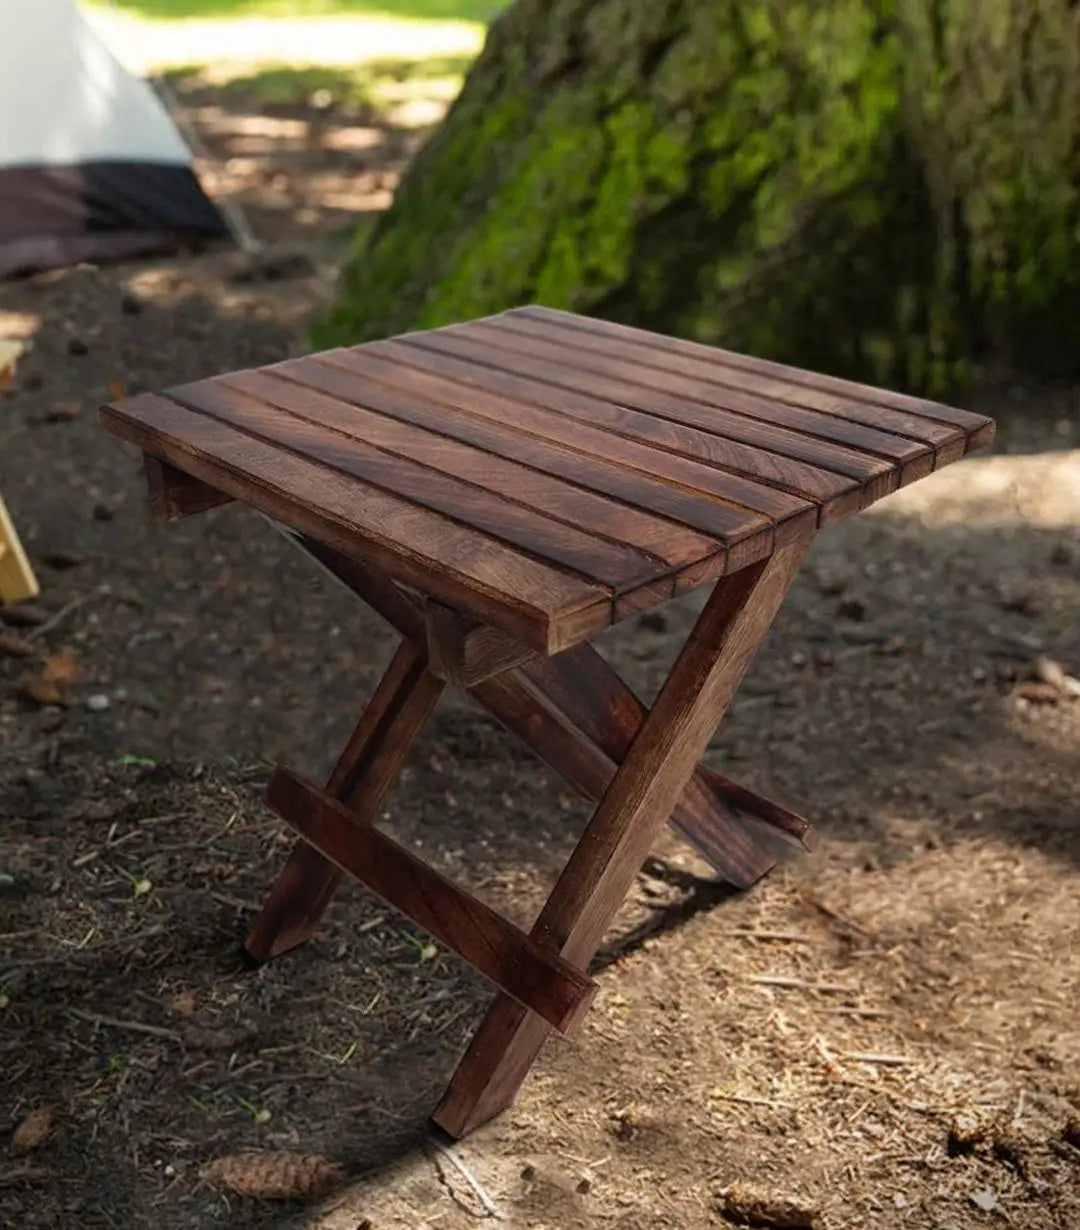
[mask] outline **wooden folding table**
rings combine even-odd
[[[569,1034],[582,1019],[596,990],[588,965],[661,826],[667,821],[731,883],[748,887],[774,864],[752,821],[806,842],[812,834],[803,818],[699,763],[818,528],[839,520],[993,439],[994,422],[981,415],[626,327],[533,306],[481,320],[234,373],[112,403],[101,410],[105,427],[144,450],[153,511],[176,518],[235,499],[261,510],[401,633],[402,642],[324,790],[280,768],[269,783],[268,802],[301,837],[246,941],[252,956],[269,959],[310,937],[344,873],[352,874],[487,976],[499,991],[433,1117],[445,1130],[459,1136],[509,1105],[551,1030]],[[598,806],[535,923],[527,935],[374,827],[384,798],[447,681],[462,688]],[[606,627],[711,581],[713,591],[650,710],[588,643]]]

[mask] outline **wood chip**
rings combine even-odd
[[[11,1152],[15,1155],[23,1155],[33,1151],[42,1145],[50,1133],[54,1120],[54,1113],[50,1106],[42,1105],[29,1112],[20,1122],[13,1135],[11,1143]]]
[[[202,1168],[201,1177],[214,1184],[226,1187],[240,1195],[258,1199],[295,1200],[314,1200],[326,1195],[345,1180],[346,1172],[342,1166],[318,1155],[308,1155],[279,1151],[249,1151],[220,1158]]]
[[[720,1192],[720,1212],[727,1220],[736,1224],[773,1230],[819,1230],[821,1224],[819,1220],[820,1212],[817,1206],[798,1198],[774,1195],[743,1182],[736,1182]]]

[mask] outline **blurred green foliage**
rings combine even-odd
[[[318,344],[353,342],[538,301],[911,388],[943,390],[965,380],[973,363],[991,354],[1040,369],[1080,371],[1080,7],[1068,0],[651,0],[520,0],[493,25],[487,46],[447,121],[418,157],[391,211],[354,249],[337,303],[315,330]]]

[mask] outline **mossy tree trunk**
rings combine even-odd
[[[346,268],[337,303],[316,328],[316,342],[336,345],[486,314],[529,300],[585,312],[804,364],[917,389],[953,385],[986,355],[1045,369],[1080,371],[1080,7],[1075,0],[520,0],[497,21],[458,101],[405,177],[392,208],[356,248]]]

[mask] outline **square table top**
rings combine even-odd
[[[756,561],[993,440],[994,420],[965,410],[607,322],[531,305],[484,319],[214,377],[103,406],[103,426],[158,458],[298,531],[378,568],[391,578],[462,609],[550,654],[589,638],[605,626]]]

